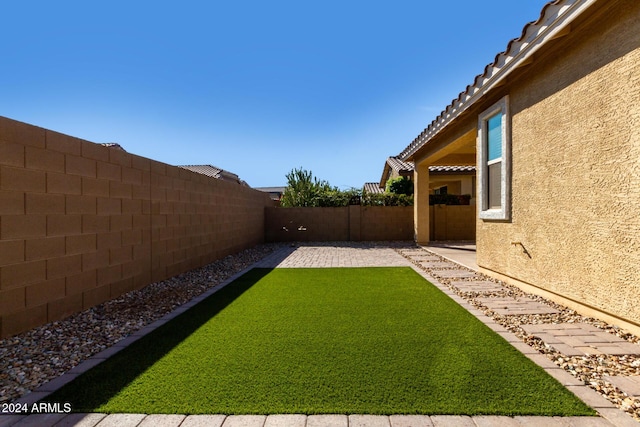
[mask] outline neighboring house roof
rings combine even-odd
[[[272,200],[280,200],[285,191],[286,187],[255,187],[254,189],[264,192],[269,193],[270,195]]]
[[[414,171],[414,164],[411,162],[407,162],[403,161],[396,157],[389,157],[386,162],[390,169],[394,170],[400,174],[411,173]]]
[[[227,181],[237,182],[238,183],[245,186],[249,185],[238,177],[240,176],[220,168],[210,165],[180,165],[176,167],[178,167],[189,170],[193,172],[201,174],[210,177]]]
[[[400,176],[412,176],[414,171],[414,163],[402,160],[397,157],[389,157],[386,162],[381,179],[379,184],[375,183],[380,188],[384,189],[392,171],[396,172]],[[475,166],[429,166],[429,172],[433,174],[439,174],[443,175],[448,174],[459,174],[463,175],[468,174],[475,174],[476,169]]]
[[[384,193],[385,189],[380,187],[380,185],[377,181],[372,183],[365,183],[364,186],[364,191],[371,194]]]
[[[494,62],[486,66],[483,73],[477,76],[472,84],[467,87],[435,120],[399,154],[398,158],[404,161],[411,160],[417,151],[427,144],[430,140],[492,89],[502,84],[507,77],[515,70],[521,66],[529,64],[532,55],[548,42],[565,34],[570,28],[571,23],[598,0],[554,0],[544,6],[538,20],[527,24],[524,28],[520,37],[509,42],[505,51],[496,56]]]
[[[386,161],[380,181],[379,185],[384,188],[386,184],[394,171],[398,176],[409,176],[413,175],[414,167],[413,163],[403,161],[396,157],[389,157]]]
[[[103,147],[111,148],[119,150],[126,152],[124,149],[120,144],[116,143],[102,143],[100,145],[105,146]]]
[[[456,174],[460,175],[471,174],[475,174],[476,170],[476,166],[430,166],[428,171],[432,174]]]
[[[284,193],[284,192],[286,188],[285,186],[282,186],[278,187],[255,187],[254,189],[265,192],[269,192],[269,193],[273,192],[277,192]]]

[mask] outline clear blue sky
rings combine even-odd
[[[379,180],[386,157],[400,153],[514,38],[519,37],[525,24],[538,18],[546,0],[421,0],[227,1],[127,1],[26,0],[5,2],[2,7],[0,81],[0,115],[96,142],[118,142],[129,152],[175,165],[212,164],[236,173],[253,187],[285,185],[285,174],[299,166],[343,189]]]

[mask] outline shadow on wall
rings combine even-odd
[[[265,241],[270,242],[299,242],[316,241],[320,242],[335,241],[376,241],[413,240],[414,235],[412,206],[370,206],[353,205],[346,207],[323,208],[319,207],[295,208],[265,208]]]

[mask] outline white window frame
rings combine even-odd
[[[479,115],[478,124],[477,150],[478,156],[478,187],[477,191],[478,203],[478,215],[480,219],[486,220],[507,221],[511,219],[511,120],[509,108],[509,99],[507,95]],[[501,175],[501,199],[500,208],[489,208],[489,186],[488,180],[489,172],[488,163],[494,163],[498,161],[487,162],[488,154],[488,120],[497,114],[502,114],[502,121],[501,132],[502,140]]]

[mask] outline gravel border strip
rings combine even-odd
[[[14,401],[68,371],[94,355],[110,347],[208,290],[214,288],[227,279],[273,253],[287,244],[264,244],[224,258],[201,268],[190,271],[161,282],[154,283],[59,321],[49,323],[20,334],[0,340],[0,403]],[[588,323],[633,343],[640,343],[640,338],[604,321],[580,315],[574,311],[541,297],[526,293],[516,287],[476,272],[483,279],[502,285],[504,289],[496,292],[462,292],[450,282],[477,279],[441,278],[437,280],[462,298],[513,333],[524,342],[570,373],[636,419],[640,421],[640,399],[631,397],[607,381],[606,377],[612,375],[640,375],[640,356],[595,355],[578,357],[567,357],[539,339],[524,332],[520,325],[547,323]],[[560,314],[500,316],[476,301],[480,297],[526,297],[558,309]],[[421,250],[430,255],[449,262],[446,258],[419,246],[389,245],[410,262],[430,274],[437,275],[439,269],[428,269],[406,252]],[[463,266],[455,266],[459,270],[475,271]]]
[[[568,357],[545,343],[540,339],[526,333],[521,326],[530,324],[587,323],[632,343],[640,344],[640,338],[616,326],[594,318],[584,316],[559,304],[539,296],[527,293],[516,287],[463,266],[423,247],[418,247],[427,253],[449,262],[454,262],[457,269],[476,273],[479,278],[439,278],[438,273],[443,268],[428,268],[415,259],[415,254],[405,254],[402,249],[396,249],[400,254],[422,270],[437,278],[437,280],[473,306],[517,336],[517,337],[560,367],[606,398],[620,409],[640,422],[640,399],[629,395],[606,380],[608,376],[619,375],[640,375],[640,355],[592,355]],[[512,315],[505,316],[496,313],[476,300],[479,297],[511,297],[529,298],[558,310],[560,313],[550,314]],[[463,292],[452,284],[452,282],[477,280],[489,281],[503,286],[503,290],[490,292]]]
[[[67,372],[86,360],[114,345],[212,288],[216,287],[229,278],[252,265],[281,248],[282,244],[262,244],[163,281],[150,284],[139,290],[135,290],[59,321],[52,322],[17,335],[0,340],[0,403],[14,401]]]

